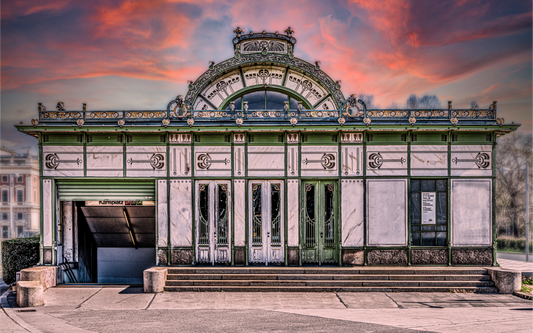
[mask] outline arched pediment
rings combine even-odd
[[[338,110],[344,100],[339,83],[334,81],[316,65],[311,64],[303,60],[294,57],[290,54],[284,55],[265,52],[256,54],[242,54],[236,50],[236,56],[220,63],[211,65],[209,70],[202,74],[195,82],[191,83],[185,99],[191,101],[193,110],[215,110],[225,108],[232,99],[237,98],[249,91],[261,89],[267,90],[284,91],[289,95],[301,100],[307,109],[328,110]]]

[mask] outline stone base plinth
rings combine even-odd
[[[44,305],[43,292],[43,286],[37,281],[19,281],[17,284],[17,296],[16,300],[19,307],[31,307],[42,306]]]

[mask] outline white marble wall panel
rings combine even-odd
[[[195,146],[194,157],[193,163],[195,172],[195,176],[231,176],[231,147],[227,146],[212,147],[208,146]]]
[[[170,162],[170,177],[190,177],[191,173],[191,153],[192,149],[191,146],[169,146]]]
[[[123,146],[86,146],[87,160],[87,176],[106,177],[123,177]]]
[[[310,77],[302,74],[293,70],[289,70],[285,83],[285,87],[295,91],[301,95],[306,99],[313,105],[314,105],[327,95],[326,90],[316,81]]]
[[[366,172],[367,176],[407,176],[407,146],[374,146],[368,145],[366,153]]]
[[[488,179],[451,179],[451,226],[452,246],[490,246],[492,243],[492,180]]]
[[[234,148],[234,176],[237,177],[244,177],[245,175],[245,149],[244,145],[236,145]]]
[[[246,217],[245,207],[246,203],[245,190],[245,180],[234,180],[234,244],[236,246],[245,246],[245,234],[246,222],[245,215]]]
[[[363,146],[343,145],[341,147],[341,157],[342,161],[341,176],[363,176]]]
[[[53,201],[52,194],[52,180],[48,179],[43,179],[43,207],[42,205],[43,212],[43,246],[52,246],[53,224],[54,223],[53,218],[53,209],[52,205]]]
[[[334,110],[338,109],[335,105],[333,98],[329,97],[314,108],[317,110]]]
[[[74,263],[74,237],[73,214],[73,205],[72,201],[63,201],[62,204],[62,225],[63,247],[63,257],[69,261]]]
[[[170,180],[170,215],[170,241],[172,247],[188,247],[192,246],[192,189],[191,180]]]
[[[411,162],[410,166],[411,176],[448,176],[448,145],[411,145]]]
[[[198,97],[195,101],[193,106],[193,110],[214,110],[214,108],[205,101],[202,97]]]
[[[126,177],[167,177],[167,165],[168,163],[166,151],[166,146],[128,146],[126,149]]]
[[[367,182],[367,246],[407,246],[407,179],[369,179]]]
[[[248,146],[248,176],[284,176],[285,170],[285,159],[284,146]]]
[[[236,92],[244,87],[241,78],[239,70],[235,70],[222,76],[214,81],[210,84],[203,90],[201,94],[213,105],[218,108],[223,101]]]
[[[167,184],[167,180],[157,180],[157,224],[158,230],[157,234],[158,238],[158,247],[167,247],[168,243],[168,205]]]
[[[295,247],[299,245],[299,181],[290,179],[286,181],[288,185],[287,192],[287,196],[288,218],[288,235],[287,244],[291,247]]]
[[[353,247],[364,245],[364,191],[363,180],[357,179],[343,179],[341,185],[341,228],[342,246]]]
[[[243,76],[247,86],[260,85],[266,84],[270,86],[271,85],[277,85],[282,86],[283,78],[285,74],[286,68],[281,67],[269,66],[252,66],[243,68]]]
[[[299,155],[298,156],[299,151],[299,147],[295,145],[290,145],[288,146],[287,147],[287,176],[292,177],[297,177],[298,175]]]
[[[302,176],[337,176],[339,164],[338,155],[338,146],[301,146],[301,162],[300,167]]]
[[[83,146],[43,146],[42,160],[43,162],[43,176],[68,177],[83,177],[84,173],[84,165]]]
[[[451,146],[451,176],[492,176],[492,145],[459,145],[457,146]]]

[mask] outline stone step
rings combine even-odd
[[[471,293],[497,293],[497,289],[494,287],[411,287],[356,287],[302,286],[223,286],[167,286],[163,289],[168,292],[255,292],[448,292]]]
[[[357,274],[346,275],[330,274],[243,274],[167,274],[167,280],[412,280],[435,281],[476,281],[480,280],[485,281],[490,280],[490,276],[481,274],[473,275],[423,275],[419,274],[415,275],[411,274],[407,275],[379,275]]]
[[[476,268],[452,268],[444,267],[440,269],[430,268],[405,268],[401,267],[393,268],[381,268],[367,267],[363,268],[355,267],[343,267],[339,268],[325,267],[302,268],[280,267],[187,267],[168,267],[168,274],[299,274],[338,274],[342,275],[355,274],[380,275],[472,275],[487,274],[486,269]]]
[[[313,286],[340,287],[415,287],[448,287],[452,288],[479,287],[494,287],[493,281],[374,281],[318,280],[320,281],[312,280],[167,280],[165,286],[216,286],[220,287],[231,286]]]

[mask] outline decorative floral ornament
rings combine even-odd
[[[189,126],[193,126],[194,122],[194,119],[193,118],[189,118],[188,117],[187,122]]]
[[[372,120],[368,117],[366,118],[364,118],[363,121],[367,126],[370,125],[371,121]]]
[[[501,127],[504,123],[504,118],[497,118],[496,120],[497,124]]]
[[[32,119],[31,122],[34,127],[36,127],[37,126],[39,122],[38,119]]]
[[[291,117],[290,122],[292,125],[292,126],[296,126],[296,125],[298,122],[297,118],[292,118]]]
[[[456,126],[458,122],[458,118],[456,117],[452,118],[450,120],[453,125]]]
[[[61,102],[61,101],[57,103],[56,108],[57,111],[65,111],[64,106],[64,102]]]
[[[120,127],[123,127],[125,124],[125,120],[123,119],[119,119],[117,122]]]
[[[341,126],[343,126],[345,124],[346,120],[344,117],[340,117],[339,119],[338,117],[338,121]]]
[[[235,33],[237,37],[241,37],[241,35],[244,31],[239,27],[237,27],[233,32]]]
[[[84,124],[84,120],[82,119],[78,119],[77,121],[77,125],[80,127]]]
[[[243,123],[243,119],[241,118],[237,118],[236,120],[236,124],[240,127]]]
[[[287,35],[289,37],[293,36],[291,35],[295,32],[290,26],[285,30],[284,31]]]
[[[170,120],[167,118],[166,118],[162,120],[162,124],[166,127],[170,124]]]
[[[414,117],[410,117],[409,119],[409,123],[412,125],[414,125],[416,122],[416,118]]]

